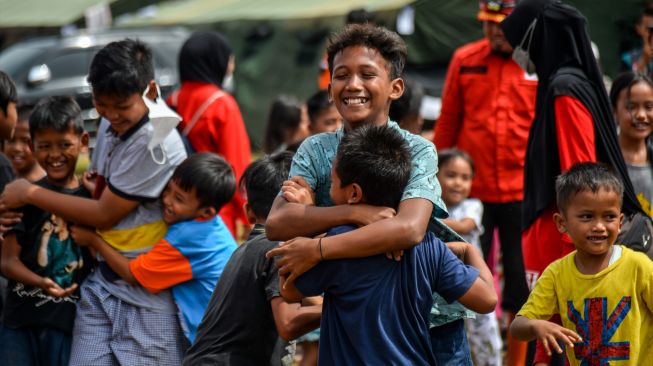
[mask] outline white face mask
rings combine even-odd
[[[230,93],[234,93],[234,79],[233,74],[229,74],[224,77],[222,84],[222,89]]]
[[[537,22],[537,18],[535,18],[528,28],[522,40],[518,46],[513,50],[512,58],[526,73],[530,74],[534,74],[536,70],[534,64],[530,58],[529,53],[530,48],[535,28]],[[524,43],[528,42],[526,46],[524,50]]]
[[[181,120],[180,116],[168,107],[161,97],[160,89],[157,84],[157,97],[155,102],[146,96],[150,89],[148,86],[143,94],[143,100],[149,111],[149,120],[153,128],[153,134],[148,144],[148,148],[154,161],[158,164],[164,164],[168,160],[162,144],[166,137],[174,130]]]

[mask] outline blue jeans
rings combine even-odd
[[[71,336],[61,331],[52,329],[44,328],[31,329],[25,328],[13,329],[0,325],[0,365],[43,366],[41,365],[63,366],[67,366],[70,358]]]
[[[436,327],[430,329],[431,344],[433,353],[435,356],[438,366],[473,366],[471,356],[464,325],[464,319],[460,319],[455,321]]]

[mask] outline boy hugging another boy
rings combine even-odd
[[[273,259],[266,258],[265,253],[279,244],[266,239],[264,223],[274,200],[283,182],[287,178],[292,156],[290,151],[267,156],[251,164],[245,171],[241,179],[241,186],[245,187],[247,200],[245,207],[249,222],[255,224],[247,242],[241,245],[233,254],[222,274],[198,330],[196,340],[188,351],[183,364],[191,366],[202,365],[231,365],[235,366],[252,365],[293,365],[294,345],[284,342],[294,339],[319,325],[321,313],[321,304],[310,304],[288,303],[280,295],[278,274]]]
[[[653,264],[647,256],[620,245],[614,245],[623,219],[621,211],[623,185],[607,167],[594,163],[579,163],[556,179],[557,205],[560,211],[553,216],[559,231],[570,236],[577,250],[550,264],[538,280],[526,303],[511,326],[510,331],[517,338],[524,340],[539,339],[549,355],[553,351],[563,353],[558,341],[565,343],[567,358],[572,365],[638,365],[649,364],[653,358]],[[555,314],[562,317],[562,326],[548,321]]]
[[[296,279],[295,283],[284,283],[286,278],[281,277],[282,294],[288,301],[296,301],[305,296],[324,295],[319,352],[319,362],[329,365],[362,364],[432,365],[437,363],[430,341],[428,318],[432,302],[432,293],[436,291],[449,302],[456,300],[473,310],[484,313],[492,311],[497,300],[490,273],[477,249],[467,243],[455,243],[455,250],[473,266],[464,265],[444,243],[428,232],[420,244],[405,251],[401,261],[389,261],[384,254],[364,258],[323,261]],[[410,176],[411,169],[410,154],[406,141],[398,131],[388,126],[363,126],[346,134],[340,142],[332,171],[331,198],[336,205],[351,205],[364,204],[386,207],[397,207]],[[354,226],[338,226],[328,231],[327,236],[335,236],[354,230]],[[319,238],[317,248],[323,252],[323,239]]]
[[[445,242],[462,241],[461,237],[439,220],[447,217],[446,207],[441,198],[441,189],[437,179],[437,154],[433,143],[402,129],[389,118],[390,103],[401,97],[405,84],[401,77],[407,56],[407,46],[397,34],[381,27],[354,24],[347,26],[330,39],[327,51],[331,77],[329,95],[343,119],[344,127],[332,133],[323,133],[309,137],[302,144],[294,157],[290,172],[291,180],[284,183],[283,194],[276,199],[267,222],[268,237],[273,240],[285,240],[284,244],[268,253],[269,256],[279,256],[278,263],[281,275],[288,275],[289,283],[324,259],[357,258],[384,253],[397,254],[420,243],[428,230]],[[411,161],[410,177],[397,207],[377,207],[364,204],[334,206],[329,194],[332,183],[330,173],[336,151],[343,136],[365,125],[386,125],[398,131],[409,146]],[[458,303],[448,304],[436,292],[431,321],[432,346],[440,364],[471,365],[471,359],[462,317],[474,316]],[[354,224],[360,227],[337,236],[323,238],[321,242],[322,253],[318,251],[318,239],[313,237],[334,227],[346,224]],[[305,205],[304,196],[308,196],[315,205]],[[442,343],[444,333],[447,341]],[[305,193],[311,190],[315,195]]]
[[[163,220],[160,196],[174,170],[187,157],[180,135],[174,130],[164,135],[163,141],[154,141],[155,129],[162,126],[156,119],[150,120],[148,104],[158,98],[151,52],[146,45],[138,41],[126,39],[108,44],[95,55],[91,63],[88,80],[91,85],[95,107],[102,117],[91,167],[97,171],[95,199],[73,197],[48,190],[21,179],[8,184],[0,203],[9,208],[30,204],[77,224],[97,228],[100,235],[116,249],[131,259],[147,251],[166,234],[167,226]],[[81,287],[81,298],[76,311],[70,365],[139,364],[180,365],[184,351],[184,337],[178,317],[178,310],[169,289],[153,294],[140,285],[133,285],[123,280],[110,268],[105,259],[99,256],[99,269],[90,275]]]
[[[92,265],[92,258],[87,250],[80,248],[73,243],[68,222],[57,215],[32,205],[21,207],[22,221],[9,231],[2,246],[2,273],[10,279],[0,332],[0,365],[68,365],[75,308],[79,295],[78,287],[89,272]],[[39,102],[29,120],[29,128],[36,158],[46,172],[46,177],[34,183],[39,187],[70,196],[91,197],[74,174],[79,152],[88,144],[89,136],[84,132],[79,105],[70,97],[51,97]]]
[[[129,284],[142,286],[153,293],[171,288],[173,297],[181,313],[183,330],[189,343],[194,343],[196,332],[223,269],[237,245],[226,226],[217,214],[222,206],[231,200],[235,191],[235,180],[231,167],[223,158],[211,153],[200,153],[187,158],[175,171],[162,195],[163,207],[163,220],[170,225],[166,234],[152,249],[131,260],[112,247],[100,236],[85,228],[73,227],[72,233],[76,243],[93,248],[104,258],[113,271]]]

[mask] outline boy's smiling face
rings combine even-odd
[[[197,196],[196,189],[193,188],[191,191],[184,191],[175,181],[171,179],[168,184],[162,195],[163,207],[163,220],[168,224],[173,224],[177,222],[192,220],[200,217],[203,212],[200,208],[200,202]]]
[[[606,256],[614,243],[619,232],[623,218],[621,211],[621,198],[616,192],[600,188],[596,193],[589,190],[584,190],[574,195],[564,213],[557,213],[553,216],[560,233],[567,233],[572,239],[579,254],[592,257]]]
[[[390,66],[377,50],[360,45],[345,48],[334,56],[332,78],[329,87],[329,96],[348,127],[355,128],[360,125],[369,124],[381,125],[387,122],[390,102],[397,99],[402,95],[404,87],[403,80],[399,78],[395,79],[390,78]]]
[[[10,160],[15,169],[21,176],[27,174],[33,167],[37,163],[32,151],[32,141],[29,130],[29,125],[27,121],[21,121],[16,124],[14,137],[5,141],[4,152]]]
[[[51,128],[42,129],[37,131],[34,136],[34,154],[39,164],[46,172],[48,180],[54,184],[63,187],[71,187],[75,181],[74,178],[75,169],[78,157],[83,147],[87,146],[88,142],[88,134],[84,133],[80,134],[76,133],[72,126],[65,131],[61,132]]]
[[[144,117],[148,110],[141,95],[135,93],[127,97],[121,97],[106,95],[94,94],[93,99],[96,110],[101,116],[108,120],[113,130],[118,136],[122,135],[139,122]]]

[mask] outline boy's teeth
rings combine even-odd
[[[367,102],[367,98],[348,98],[346,99],[345,100],[346,104],[350,105],[355,104],[362,104],[366,102]]]

